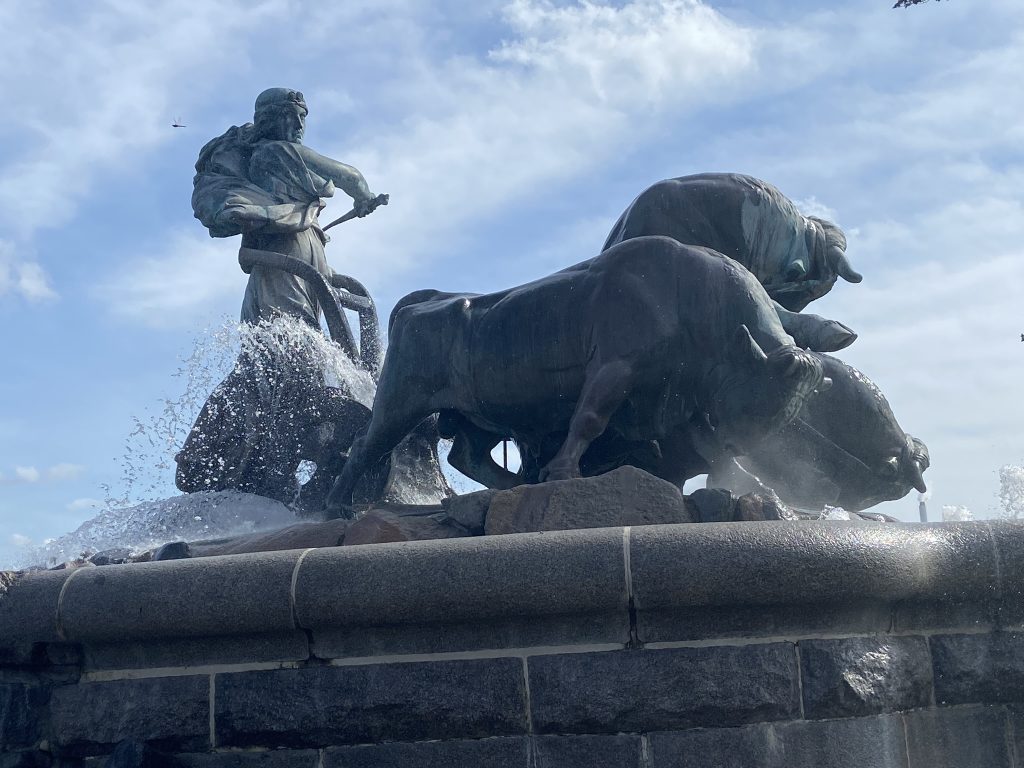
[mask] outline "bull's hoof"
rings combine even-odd
[[[829,321],[820,336],[819,343],[817,351],[826,352],[832,352],[841,350],[851,345],[858,337],[856,333],[846,326],[836,321]]]

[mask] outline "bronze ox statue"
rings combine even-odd
[[[858,370],[831,356],[818,354],[825,374],[833,383],[832,387],[809,397],[795,419],[748,454],[738,457],[737,464],[721,466],[709,480],[709,485],[727,488],[738,494],[759,490],[760,486],[751,476],[773,489],[783,501],[793,506],[818,511],[825,505],[839,506],[849,511],[860,511],[884,501],[902,498],[913,488],[923,493],[927,490],[923,475],[930,462],[928,450],[922,441],[904,432],[879,388]]]
[[[606,239],[604,249],[634,237],[664,235],[686,244],[707,246],[739,262],[757,278],[775,303],[784,328],[802,347],[824,352],[840,350],[855,341],[857,335],[843,324],[801,311],[813,300],[826,294],[840,277],[850,282],[860,282],[862,278],[851,266],[845,252],[847,241],[841,229],[827,220],[805,216],[772,184],[741,174],[707,173],[660,181],[642,192],[621,215]]]
[[[583,264],[516,288],[485,295],[417,291],[401,300],[392,315],[387,351],[367,432],[356,440],[328,500],[328,515],[342,515],[362,474],[426,418],[435,413],[457,432],[452,454],[474,451],[474,432],[511,437],[521,444],[542,446],[556,436],[560,445],[536,472],[539,481],[579,477],[582,459],[594,442],[606,437],[650,445],[661,457],[654,469],[675,482],[701,465],[714,468],[734,456],[750,453],[769,435],[788,424],[823,380],[821,362],[797,346],[783,328],[773,303],[754,275],[735,261],[707,248],[688,246],[666,237],[641,237],[621,243]]]

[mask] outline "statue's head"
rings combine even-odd
[[[302,93],[291,89],[277,87],[265,90],[255,99],[254,120],[256,134],[263,139],[301,143],[303,136],[306,116],[308,112]]]

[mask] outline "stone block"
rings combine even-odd
[[[795,717],[800,710],[795,646],[786,642],[772,644],[534,656],[528,659],[533,724],[536,733],[607,733],[640,732],[712,725],[725,726]]]
[[[42,735],[42,725],[45,720],[45,713],[47,698],[47,691],[37,685],[14,682],[2,682],[0,686],[0,752],[13,748],[27,748],[35,745]]]
[[[972,706],[923,710],[904,714],[910,768],[1012,768],[1011,750],[1006,711],[1001,707],[979,707]]]
[[[973,602],[964,599],[952,600],[943,598],[938,600],[923,600],[902,602],[896,605],[893,612],[893,630],[898,632],[937,631],[953,632],[960,631],[990,631],[996,628],[996,617],[997,609],[994,603],[985,601]]]
[[[224,664],[302,661],[310,657],[309,639],[305,632],[293,631],[281,633],[234,636],[198,637],[159,639],[149,642],[141,641],[115,642],[84,646],[84,666],[87,671],[191,667]]]
[[[734,509],[736,500],[729,490],[717,488],[703,488],[695,490],[688,498],[697,513],[697,520],[702,523],[723,522],[730,522],[734,520]]]
[[[210,722],[209,704],[210,690],[210,676],[204,675],[123,680],[72,685],[56,688],[51,695],[51,713],[53,737],[62,754],[84,755],[105,753],[124,740],[137,740],[164,751],[195,751],[209,748]]]
[[[622,530],[587,530],[524,535],[513,537],[486,537],[346,547],[312,551],[303,559],[295,582],[296,614],[300,626],[309,629],[474,622],[519,616],[530,617],[618,612],[625,624],[628,619]]]
[[[331,748],[325,751],[323,768],[532,768],[529,762],[529,740],[525,737],[502,737],[473,740],[438,741],[412,743],[388,743],[373,745]]]
[[[986,634],[938,635],[930,637],[935,679],[935,697],[938,704],[1024,702],[1024,634],[999,632]]]
[[[252,553],[294,550],[311,548],[339,546],[348,528],[351,524],[351,520],[340,519],[323,522],[297,523],[275,531],[251,534],[215,540],[190,542],[190,546],[192,557],[203,557]]]
[[[222,751],[203,753],[195,753],[175,755],[173,768],[320,768],[320,750],[281,750],[241,751]]]
[[[907,768],[903,727],[898,715],[829,721],[760,724],[734,728],[713,728],[650,734],[650,768],[802,768]]]
[[[400,624],[368,627],[332,628],[312,631],[312,654],[319,659],[334,659],[411,654],[462,652],[489,649],[525,649],[545,646],[601,646],[625,647],[629,641],[628,613],[624,610],[617,613],[490,618],[475,622],[411,624]]]
[[[526,732],[525,685],[521,659],[485,659],[477,660],[360,665],[225,674],[215,677],[216,745],[230,747],[314,747],[335,745],[513,735]]]
[[[820,634],[847,633],[854,634],[885,633],[891,630],[892,613],[889,607],[883,604],[850,599],[847,603],[794,603],[775,605],[728,605],[684,606],[680,608],[637,612],[637,634],[642,643],[737,638],[771,638],[786,637],[797,638]]]
[[[67,639],[85,643],[122,642],[128,640],[151,640],[159,638],[273,633],[292,630],[291,587],[293,570],[301,552],[291,551],[107,566],[83,572],[70,582],[61,603],[62,628]]]
[[[904,730],[900,715],[881,715],[881,716],[812,722],[800,721],[772,726],[781,760],[772,768],[848,768],[853,765],[859,768],[908,768]]]
[[[481,491],[458,495],[442,500],[442,507],[449,518],[469,531],[472,535],[483,535],[487,512],[491,502],[498,491],[491,489],[486,489]]]
[[[530,768],[638,768],[641,764],[641,741],[639,735],[625,734],[610,735],[552,735],[535,737],[533,747],[536,761]]]
[[[60,641],[57,624],[58,602],[64,582],[76,572],[73,568],[59,571],[45,571],[22,573],[4,573],[3,593],[0,597],[0,664],[32,664],[35,644]]]
[[[649,768],[754,768],[773,768],[780,764],[781,758],[771,726],[766,723],[732,728],[707,728],[653,733],[649,735]],[[791,768],[802,768],[795,765]]]
[[[599,476],[520,486],[494,495],[487,513],[485,531],[488,535],[588,528],[634,526],[696,522],[677,487],[648,473],[630,466],[625,466]]]
[[[999,520],[985,523],[992,535],[1000,566],[1000,603],[997,618],[998,625],[1005,628],[1012,628],[1024,631],[1024,521],[1012,520]]]
[[[650,613],[668,614],[701,606],[728,607],[738,612],[752,607],[821,606],[867,608],[875,612],[913,601],[944,602],[991,601],[995,582],[994,551],[983,527],[962,525],[880,525],[870,522],[811,521],[786,523],[722,523],[697,526],[636,527],[631,534],[631,567],[640,638],[648,642],[669,639],[651,635],[644,623]]]
[[[833,640],[804,640],[799,642],[804,710],[806,719],[847,718],[925,707],[930,704],[932,695],[932,664],[927,641],[922,637],[902,637],[882,636]]]
[[[443,511],[428,515],[403,515],[384,509],[371,509],[352,523],[345,534],[342,542],[344,546],[456,538],[460,538],[469,535],[465,529],[449,520]]]

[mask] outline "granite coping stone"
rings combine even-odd
[[[919,524],[880,524],[868,522],[775,522],[662,525],[580,530],[250,554],[31,573],[18,577],[0,598],[0,664],[30,664],[36,645],[61,641],[87,644],[309,630],[483,622],[499,618],[628,614],[631,598],[643,642],[682,638],[644,634],[645,623],[653,617],[735,610],[750,614],[736,622],[741,634],[763,608],[782,616],[816,606],[861,606],[870,622],[884,621],[884,612],[904,605],[971,606],[1009,626],[1024,622],[1024,525],[1010,522]],[[941,610],[924,613],[913,629],[925,632],[949,626],[917,626],[941,620]],[[877,627],[866,625],[838,631],[876,631]]]
[[[177,561],[127,564],[81,569],[69,581],[59,608],[59,626],[63,637],[80,642],[123,641],[137,639],[276,632],[294,629],[291,598],[291,579],[301,551],[292,551],[222,556]]]
[[[517,616],[600,613],[618,610],[625,615],[628,607],[622,528],[609,528],[430,541],[410,542],[400,545],[367,545],[349,550],[340,558],[335,550],[314,550],[303,559],[296,581],[296,615],[301,626],[313,629],[348,625],[375,626],[436,621],[455,622]]]

